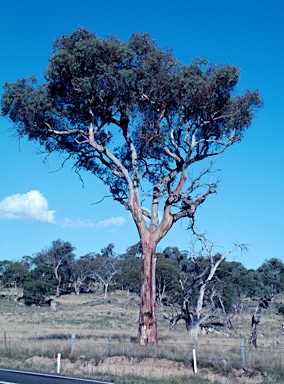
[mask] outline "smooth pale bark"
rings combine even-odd
[[[146,226],[138,196],[138,190],[134,189],[129,206],[138,230],[141,241],[142,249],[141,283],[141,296],[139,320],[138,335],[138,340],[141,345],[145,345],[149,343],[153,344],[157,344],[156,298],[156,283],[155,279],[156,265],[156,247],[160,240],[165,236],[172,226],[175,221],[174,215],[170,214],[170,204],[165,205],[163,218],[159,224],[157,205],[155,199],[152,205],[151,218],[151,222],[149,228]],[[176,190],[180,189],[186,179],[182,177],[182,182],[180,182]]]
[[[132,195],[130,202],[131,211],[138,230],[141,241],[142,249],[141,283],[141,297],[138,332],[138,340],[141,345],[145,345],[149,343],[153,344],[157,343],[156,299],[156,284],[155,280],[156,262],[156,248],[158,243],[166,234],[173,224],[173,217],[169,212],[168,208],[165,210],[163,218],[159,225],[158,214],[159,213],[152,209],[151,222],[149,229],[146,225],[142,212],[137,191],[137,188]]]
[[[197,342],[200,325],[218,311],[213,302],[210,309],[204,314],[204,301],[206,289],[212,280],[220,263],[224,261],[228,255],[232,253],[237,247],[243,248],[243,245],[234,245],[229,251],[225,252],[216,260],[214,260],[213,249],[213,243],[207,242],[204,235],[195,233],[203,246],[203,251],[207,257],[210,264],[209,270],[205,269],[195,277],[187,293],[184,292],[184,300],[182,309],[182,313],[175,316],[171,321],[174,326],[179,320],[183,319],[186,324],[186,328],[194,349]],[[198,286],[199,291],[195,308],[194,307],[190,308],[190,302],[192,291],[194,286]],[[183,282],[180,281],[183,291],[185,286]],[[208,271],[208,277],[205,276]]]
[[[58,269],[60,265],[60,262],[59,264],[55,266],[54,271],[55,276],[58,282],[56,288],[56,297],[59,298],[60,296],[60,284],[59,280],[60,282],[59,278]]]
[[[156,244],[150,240],[149,242],[145,242],[142,246],[142,258],[141,281],[141,296],[140,309],[139,322],[138,337],[140,345],[146,345],[147,343],[156,344],[157,342],[157,330],[155,301],[156,291],[155,279],[156,261]]]

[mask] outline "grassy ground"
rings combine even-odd
[[[263,314],[259,328],[259,347],[256,351],[246,346],[242,353],[240,346],[242,338],[248,339],[250,332],[250,320],[257,302],[248,302],[247,315],[237,321],[232,331],[221,329],[228,335],[201,334],[198,341],[197,352],[198,376],[192,374],[192,350],[183,323],[178,324],[175,328],[170,328],[169,318],[171,314],[167,307],[157,307],[159,343],[158,347],[142,348],[136,344],[137,322],[139,307],[139,298],[134,296],[127,297],[126,292],[117,291],[112,293],[108,302],[104,303],[101,296],[90,294],[77,296],[73,295],[63,296],[57,300],[59,304],[54,311],[50,307],[30,308],[4,299],[0,300],[0,343],[1,365],[55,372],[57,354],[62,353],[62,373],[114,381],[118,383],[165,383],[280,383],[284,382],[283,356],[284,352],[283,317],[276,314],[275,303],[269,311]]]

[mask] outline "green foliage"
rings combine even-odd
[[[85,28],[80,28],[55,40],[44,83],[40,84],[33,77],[5,84],[1,105],[2,115],[9,118],[14,122],[16,131],[19,137],[27,135],[30,140],[36,140],[49,152],[57,151],[66,153],[74,159],[76,167],[90,171],[109,185],[111,193],[120,201],[128,194],[128,185],[124,173],[118,173],[118,166],[103,148],[110,150],[126,169],[132,174],[134,165],[130,160],[133,153],[130,140],[135,147],[137,158],[136,165],[144,179],[154,183],[169,174],[169,168],[178,165],[176,175],[185,167],[192,163],[217,154],[229,145],[241,140],[244,131],[251,123],[254,113],[262,104],[258,91],[247,91],[239,96],[234,96],[234,89],[239,79],[240,73],[238,68],[229,64],[209,65],[205,59],[193,61],[190,65],[182,65],[170,51],[159,49],[155,41],[147,33],[138,33],[131,36],[129,42],[125,43],[114,37],[100,38]],[[125,144],[119,143],[119,147],[114,147],[112,139],[117,132],[117,126],[124,137]],[[95,143],[87,139],[90,127],[95,136]],[[198,140],[199,145],[191,146],[191,139]],[[181,201],[174,202],[182,207]]]
[[[47,153],[59,152],[73,161],[76,171],[87,170],[108,185],[112,197],[130,211],[137,227],[144,253],[142,261],[146,263],[156,251],[157,244],[167,233],[175,222],[185,217],[193,218],[197,209],[216,189],[218,183],[206,180],[211,166],[197,176],[187,178],[189,167],[196,163],[220,154],[242,139],[244,131],[249,127],[256,111],[262,104],[258,91],[247,90],[241,95],[236,95],[235,90],[240,74],[239,68],[228,64],[212,65],[203,58],[184,66],[169,50],[161,50],[147,33],[134,33],[128,42],[123,42],[113,36],[101,39],[85,28],[79,28],[55,41],[43,84],[33,78],[21,79],[13,83],[5,83],[1,102],[1,114],[12,121],[15,136],[38,142]],[[110,282],[117,273],[113,263],[112,247],[103,250],[102,255],[110,258],[106,261],[97,256],[94,274],[105,287],[105,297]],[[51,262],[55,276],[58,280],[57,296],[69,272],[68,263]],[[158,276],[160,287],[160,297],[170,285],[168,277],[170,268],[174,274],[174,267],[164,262],[163,273]],[[155,281],[151,279],[151,270],[155,263],[150,263],[150,268],[143,268],[143,286],[154,290]],[[151,303],[152,309],[141,306],[141,329],[144,316],[155,316],[154,296],[150,295],[148,299]],[[141,206],[139,195],[147,190],[152,207],[148,210]],[[45,254],[57,261],[56,251],[49,250]],[[159,224],[159,206],[163,205],[163,217]],[[146,223],[145,216],[150,220],[150,224]],[[149,184],[145,190],[143,183]]]
[[[282,304],[278,309],[278,313],[284,315],[284,307]]]
[[[261,277],[263,282],[265,295],[272,296],[282,291],[284,282],[284,264],[280,259],[272,258],[265,261],[257,270]]]
[[[99,276],[108,284],[108,289],[123,289],[138,294],[140,293],[141,266],[141,244],[137,243],[127,248],[126,252],[121,255],[114,255],[114,244],[109,244],[98,253],[91,253],[76,259],[73,252],[74,248],[69,242],[57,241],[53,242],[51,247],[40,252],[33,258],[24,256],[20,262],[15,262],[7,260],[0,261],[0,282],[3,287],[24,287],[24,294],[26,303],[43,304],[47,296],[55,293],[55,289],[58,282],[54,277],[54,272],[52,260],[56,262],[61,261],[59,268],[65,287],[72,289],[77,293],[89,291],[89,282],[95,280],[100,281]],[[237,303],[246,297],[263,297],[278,293],[283,293],[284,268],[281,260],[273,258],[265,261],[257,270],[248,270],[239,262],[225,260],[219,265],[214,278],[208,286],[208,295],[215,291],[214,304],[220,307],[219,298],[221,298],[227,313],[234,311]],[[166,247],[162,253],[157,254],[156,282],[157,300],[162,303],[183,303],[183,293],[190,292],[188,298],[190,306],[195,307],[199,288],[200,280],[193,284],[197,275],[205,271],[202,279],[205,279],[208,272],[209,260],[203,257],[196,257],[193,262],[186,251],[181,251],[176,247]],[[51,257],[57,255],[67,255],[66,259]],[[53,253],[56,248],[56,244],[63,253]],[[284,311],[281,305],[278,310],[282,315]],[[184,282],[184,292],[179,281]],[[38,265],[31,271],[31,265]]]
[[[94,263],[95,259],[92,254],[88,254],[79,258],[80,259],[75,259],[70,266],[71,270],[70,277],[68,285],[73,287],[77,295],[81,292],[86,292],[89,290],[88,286],[89,280],[93,277],[94,273]]]
[[[2,277],[3,275],[12,263],[12,261],[6,260],[2,260],[4,261],[0,261],[0,276]]]
[[[65,242],[60,239],[53,241],[51,246],[42,250],[42,251],[38,253],[34,259],[34,264],[38,266],[43,264],[49,266],[53,269],[54,276],[58,281],[59,287],[66,290],[69,282],[71,278],[72,270],[75,257],[73,252],[75,249],[70,242]]]
[[[101,251],[101,256],[106,257],[115,257],[114,249],[114,245],[113,243],[109,243],[107,247],[104,247]]]
[[[119,267],[119,271],[117,277],[117,287],[125,290],[129,290],[131,292],[139,294],[140,292],[141,268],[141,259],[142,249],[140,243],[137,243],[127,248],[126,253],[120,255],[118,261]]]
[[[214,282],[214,288],[217,292],[217,296],[215,302],[216,306],[220,306],[217,300],[219,297],[221,298],[227,313],[231,311],[233,304],[237,302],[241,298],[246,296],[250,297],[254,295],[256,288],[254,283],[252,274],[249,274],[245,267],[239,262],[234,262],[224,261],[219,267],[216,272]]]
[[[157,297],[160,303],[164,301],[174,303],[177,299],[179,288],[179,271],[178,266],[174,260],[166,257],[162,254],[157,254],[156,273],[156,279]]]
[[[23,285],[28,276],[29,272],[29,271],[26,265],[24,265],[20,262],[14,262],[5,260],[1,262],[0,263],[1,283],[3,286],[10,287],[21,288]]]
[[[188,267],[188,256],[189,256],[187,251],[181,251],[177,248],[179,247],[166,247],[162,252],[165,258],[170,260],[178,267],[180,271],[186,271]]]
[[[29,281],[24,284],[24,300],[26,305],[30,305],[34,304],[36,305],[40,305],[44,304],[47,297],[49,295],[53,294],[55,289],[55,286],[48,282],[40,280],[36,280],[34,281]]]
[[[122,271],[117,278],[117,283],[120,287],[133,293],[139,294],[140,292],[140,284],[141,274],[140,269],[127,269],[123,271]]]
[[[54,277],[52,268],[46,265],[40,265],[31,271],[29,276],[27,280],[24,284],[24,299],[26,304],[29,305],[34,304],[39,305],[44,304],[46,299],[48,295],[54,294],[56,285],[57,285],[57,281]]]

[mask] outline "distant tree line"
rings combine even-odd
[[[54,294],[58,297],[62,294],[101,293],[107,302],[109,292],[118,289],[139,295],[140,287],[141,247],[140,242],[128,247],[125,253],[116,254],[114,250],[114,244],[109,244],[98,253],[92,252],[79,257],[75,257],[75,248],[71,243],[60,240],[54,240],[50,246],[42,250],[33,256],[25,256],[19,261],[12,261],[6,260],[0,261],[0,288],[4,289],[12,287],[23,291],[24,299],[27,305],[35,304],[40,305],[46,302],[47,298]],[[182,251],[175,247],[167,247],[162,251],[157,252],[156,291],[156,305],[184,306],[185,300],[187,308],[196,308],[197,302],[200,296],[200,289],[205,286],[203,301],[203,306],[210,306],[222,312],[227,317],[228,326],[232,318],[241,311],[244,300],[251,297],[265,297],[270,298],[284,291],[284,263],[275,257],[267,260],[256,270],[245,268],[240,262],[223,260],[219,263],[212,279],[208,279],[212,263],[217,263],[221,255],[217,253],[209,257],[201,252],[193,256],[189,251]]]

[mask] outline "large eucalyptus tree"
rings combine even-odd
[[[113,198],[130,211],[137,228],[142,245],[141,304],[139,327],[139,338],[141,345],[147,342],[156,343],[157,335],[155,308],[155,280],[156,246],[178,219],[193,218],[197,209],[216,189],[217,183],[202,181],[209,171],[208,167],[192,179],[188,179],[188,169],[196,163],[224,152],[229,146],[240,141],[246,128],[250,126],[255,110],[262,105],[258,91],[245,91],[241,96],[234,95],[234,89],[241,73],[238,68],[229,64],[210,65],[204,60],[196,60],[188,65],[181,64],[170,51],[159,49],[154,41],[148,34],[142,33],[133,34],[128,42],[123,42],[114,37],[100,38],[88,30],[80,28],[56,40],[43,83],[38,83],[35,78],[22,79],[5,85],[2,100],[2,114],[13,121],[16,134],[38,142],[48,152],[60,152],[73,159],[76,168],[89,171],[108,185]],[[146,194],[149,210],[141,204],[141,194]],[[159,209],[163,215],[159,219]]]

